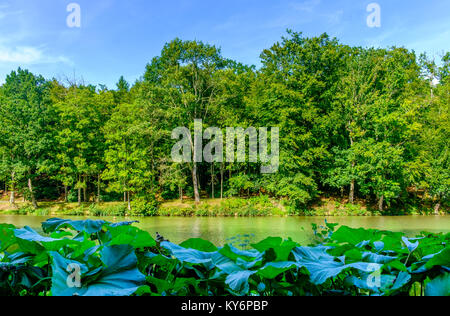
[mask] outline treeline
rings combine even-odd
[[[447,202],[450,183],[448,160],[450,129],[448,114],[450,99],[450,52],[437,63],[404,48],[377,49],[346,46],[325,34],[319,37],[305,38],[299,33],[289,32],[287,37],[261,53],[262,66],[258,69],[224,58],[218,48],[201,42],[175,40],[165,45],[160,55],[149,63],[142,78],[131,86],[121,77],[115,90],[72,82],[68,84],[44,78],[21,69],[12,72],[0,89],[1,164],[0,177],[10,195],[10,203],[15,204],[15,196],[18,192],[36,208],[38,199],[63,199],[74,202],[126,201],[131,211],[134,203],[141,206],[158,200],[191,197],[198,201],[204,197],[249,196],[261,194],[283,199],[294,209],[302,209],[322,196],[347,196],[350,204],[362,199],[384,212],[388,207],[430,204],[438,211]],[[170,154],[175,141],[171,137],[172,130],[181,125],[193,129],[194,119],[202,119],[205,127],[280,127],[280,166],[277,174],[261,175],[259,163],[192,163],[178,164],[171,161]]]

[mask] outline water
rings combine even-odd
[[[450,216],[405,216],[401,217],[291,217],[237,218],[169,218],[165,217],[149,218],[113,218],[109,217],[95,218],[90,219],[100,219],[112,222],[135,220],[141,221],[136,226],[149,232],[154,236],[157,231],[172,242],[179,243],[190,238],[201,238],[209,240],[219,246],[225,244],[229,238],[239,235],[254,234],[251,242],[257,242],[269,236],[288,238],[289,237],[302,244],[308,244],[313,236],[311,228],[311,223],[323,224],[326,218],[330,223],[337,223],[356,228],[362,227],[403,232],[412,237],[423,231],[437,233],[441,232],[446,233],[450,232]],[[7,215],[0,215],[0,223],[8,223],[20,227],[29,226],[39,231],[42,222],[51,217]],[[62,217],[70,219],[85,219],[88,217]]]

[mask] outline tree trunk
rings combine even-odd
[[[66,185],[64,185],[64,200],[66,204],[68,201],[68,186]]]
[[[12,172],[11,175],[12,182],[11,183],[10,200],[10,204],[12,207],[15,203],[15,182],[14,184],[15,178],[15,172]]]
[[[192,150],[193,157],[192,162],[192,178],[194,194],[195,203],[199,203],[200,201],[199,186],[199,182],[197,166],[197,155],[199,154],[197,151],[197,144],[199,140],[194,135],[194,139],[192,142],[192,137],[190,138],[190,142]],[[194,128],[194,133],[195,131],[195,126]]]
[[[83,190],[84,202],[88,202],[87,191],[87,177],[88,176],[84,175],[84,183]]]
[[[128,192],[127,195],[127,201],[128,207],[128,211],[131,211],[131,205],[130,192]]]
[[[214,186],[214,164],[212,164],[211,167],[211,178],[212,194],[212,199],[216,198],[215,197]]]
[[[383,212],[384,210],[384,196],[381,196],[380,200],[379,198],[379,202],[378,207],[380,212]]]
[[[182,189],[181,185],[179,185],[179,195],[181,203],[183,203],[183,187]]]
[[[198,188],[198,183],[197,170],[197,166],[196,162],[193,162],[192,174],[193,184],[194,194],[195,202],[198,203],[200,202],[200,196]]]
[[[350,187],[349,198],[349,203],[354,204],[355,186],[355,181],[356,180],[352,179]],[[350,136],[351,149],[354,145],[354,141],[352,136]],[[351,165],[352,169],[352,174],[355,167],[355,162],[353,161]],[[350,122],[349,126],[351,124]],[[353,177],[353,174],[352,175]]]
[[[36,209],[38,208],[38,206],[33,189],[32,182],[31,178],[28,178],[28,187],[30,194],[32,205],[33,208]]]
[[[101,178],[100,174],[98,174],[97,189],[97,203],[100,203],[101,199],[100,192],[101,194],[100,190],[101,191],[100,187],[101,185]]]
[[[81,186],[80,188],[81,182],[81,177],[82,176],[78,175],[78,187],[77,189],[78,193],[77,191],[78,195],[78,206],[81,206],[82,201],[81,198]]]
[[[352,180],[350,185],[349,202],[349,203],[354,204],[354,200],[355,186],[355,180]]]
[[[223,168],[224,166],[222,162],[221,167],[221,199],[223,199],[223,188],[224,172],[224,168]]]
[[[128,202],[127,201],[127,193],[125,190],[124,195],[124,203]]]
[[[440,210],[441,204],[442,203],[438,202],[435,207],[434,210],[434,214],[436,215],[440,215]]]

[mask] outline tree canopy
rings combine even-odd
[[[10,202],[14,205],[16,192],[22,194],[36,207],[38,198],[99,202],[107,200],[123,200],[132,211],[133,202],[190,197],[198,202],[203,197],[215,197],[266,195],[283,200],[295,212],[303,209],[323,196],[345,197],[350,204],[360,201],[376,206],[383,214],[388,208],[409,205],[430,205],[437,211],[447,203],[450,184],[448,157],[450,129],[448,113],[450,101],[450,52],[437,62],[403,48],[373,48],[351,47],[325,34],[310,39],[290,30],[281,40],[261,53],[261,67],[248,66],[223,57],[219,48],[199,41],[174,40],[164,46],[160,54],[149,62],[141,79],[130,85],[123,76],[119,79],[115,90],[75,83],[64,84],[54,79],[48,80],[20,68],[8,75],[0,90],[0,125],[2,133],[0,140],[0,177],[10,193]],[[193,137],[195,120],[202,120],[203,128],[216,127],[225,133],[227,127],[278,127],[280,131],[280,165],[277,174],[261,174],[261,161],[231,162],[227,161],[175,163],[169,157],[175,141],[171,137],[173,129],[184,126],[191,132],[189,138],[192,158],[200,156],[196,145],[201,139]]]

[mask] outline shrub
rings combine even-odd
[[[138,197],[133,200],[131,204],[131,214],[129,215],[142,216],[154,216],[158,215],[159,202],[157,201],[155,197],[145,196],[147,197]]]

